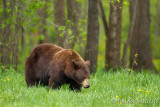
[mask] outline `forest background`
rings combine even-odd
[[[123,68],[129,68],[129,70],[136,70],[141,71],[141,69],[146,69],[158,72],[160,69],[160,54],[159,56],[160,48],[160,19],[160,4],[158,0],[147,1],[131,0],[130,1],[126,0],[103,0],[89,1],[91,2],[80,0],[35,0],[1,0],[0,5],[0,48],[1,46],[0,55],[1,65],[6,66],[11,65],[15,66],[13,67],[20,72],[24,72],[24,66],[25,60],[33,48],[38,44],[47,42],[56,44],[62,47],[76,50],[85,60],[90,60],[91,64],[91,72],[96,72],[97,66],[98,64],[98,68],[105,68],[107,69],[120,67]]]

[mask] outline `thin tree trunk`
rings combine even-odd
[[[160,17],[160,0],[157,0],[157,8],[156,21],[155,20],[156,24],[155,32],[154,43],[153,47],[154,45],[153,50],[153,58],[156,58],[156,54],[159,49],[157,49],[157,41],[158,43],[157,38],[160,37],[160,19],[159,21]]]
[[[0,61],[1,63],[2,50],[2,28],[0,26]],[[1,16],[0,19],[0,25],[4,24],[3,23],[3,16]],[[3,4],[4,3],[0,2],[0,6],[2,7],[3,10]]]
[[[134,31],[135,21],[136,17],[137,7],[138,0],[130,0],[130,5],[131,3],[130,8],[130,27],[128,36],[126,41],[124,45],[123,51],[122,62],[121,60],[122,63],[121,64],[123,68],[126,68],[127,66],[127,60],[128,56],[127,58],[128,46],[129,46],[134,32],[132,31]]]
[[[18,39],[20,36],[22,32],[21,33],[22,27],[22,26],[21,22],[22,24],[21,15],[23,12],[23,7],[22,9],[23,5],[21,0],[19,0],[18,5],[18,10],[20,10],[16,13],[14,14],[17,14],[16,22],[15,29],[15,33],[12,38],[13,42],[12,49],[13,56],[12,57],[12,64],[15,65],[15,70],[17,70],[18,62],[18,51],[19,39]]]
[[[24,32],[25,34],[24,30],[23,25],[21,29],[22,31],[21,35],[22,35],[21,39],[22,43],[21,41],[21,46],[22,50],[24,50],[25,40],[25,39],[24,35],[25,37]]]
[[[87,23],[85,21],[87,20],[88,16],[88,0],[84,0],[84,2],[80,7],[79,5],[80,8],[78,9],[81,9],[82,13],[81,11],[79,17],[80,15],[79,20],[79,22],[80,20],[82,25],[79,26],[80,29],[80,26],[82,30],[80,30],[80,33],[87,32]],[[79,46],[79,53],[84,59],[84,57],[85,52],[84,54],[85,47],[82,45],[87,43],[85,42],[87,41],[85,41],[83,36],[81,35],[79,35],[78,39],[79,43],[77,44],[81,44]]]
[[[151,53],[150,42],[150,22],[149,5],[149,0],[139,0],[138,2],[137,13],[136,22],[134,28],[134,35],[131,41],[131,45],[130,60],[130,67],[132,67],[134,69],[138,69],[140,72],[142,68],[143,69],[154,69],[154,67],[152,61]],[[138,54],[138,57],[135,59],[135,54]],[[136,61],[137,64],[135,64],[135,60]]]
[[[88,24],[87,39],[87,43],[85,53],[85,60],[90,60],[91,65],[90,67],[91,73],[96,72],[97,66],[97,62],[98,50],[98,46],[99,30],[98,14],[98,0],[89,0],[88,17]]]
[[[38,31],[39,35],[43,35],[44,36],[44,40],[41,40],[40,38],[39,42],[40,44],[45,42],[49,42],[49,40],[46,27],[47,27],[46,20],[48,16],[47,11],[47,4],[48,0],[43,0],[41,1],[45,1],[44,7],[43,8],[38,10],[38,16],[42,17],[41,18],[39,25],[39,33]]]
[[[79,34],[78,25],[80,15],[79,17],[80,14],[78,13],[81,13],[81,4],[79,3],[75,0],[67,0],[67,6],[68,16],[68,20],[71,21],[68,25],[68,29],[71,29],[72,30],[72,34],[67,36],[65,39],[64,46],[64,48],[72,49],[73,48],[77,38]],[[73,36],[74,36],[74,39],[73,40],[69,39]]]
[[[88,15],[88,0],[85,0],[84,3],[84,5],[82,5],[82,12],[83,10],[82,15],[82,19],[87,19]]]
[[[9,36],[11,36],[11,31],[10,26],[11,28],[11,23],[7,24],[7,22],[6,24],[4,20],[8,20],[8,18],[12,16],[14,5],[15,1],[14,0],[10,1],[10,6],[7,7],[7,1],[5,0],[3,0],[3,10],[4,8],[3,13],[3,18],[2,18],[4,22],[3,24],[7,25],[5,27],[1,29],[1,37],[2,35],[1,40],[2,43],[1,50],[2,48],[1,52],[1,56],[2,54],[1,59],[1,63],[5,64],[6,65],[10,64],[10,53],[9,55],[10,51],[10,46],[11,44],[9,42]],[[12,9],[11,10],[8,14],[7,9],[8,8]]]
[[[65,17],[64,4],[64,0],[54,0],[54,23],[59,26],[65,26]],[[61,46],[62,48],[63,46],[64,41],[65,39],[65,35],[64,37],[60,37],[60,33],[62,32],[59,32],[57,27],[55,27],[56,35],[56,39],[57,45]]]
[[[108,25],[104,11],[103,7],[102,2],[103,1],[99,0],[100,9],[101,13],[101,17],[102,17],[103,24],[105,31],[106,39],[109,34],[109,29]]]
[[[116,31],[116,55],[117,53],[116,58],[117,66],[121,65],[120,64],[120,55],[121,49],[120,51],[121,47],[121,33],[122,19],[122,6],[123,0],[120,0],[119,4],[118,1],[116,5],[117,7],[117,24],[116,28],[117,26]]]

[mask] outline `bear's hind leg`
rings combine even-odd
[[[25,77],[26,83],[28,87],[31,86],[37,86],[39,84],[39,80],[37,79],[33,73],[31,73],[31,70],[30,72],[26,72],[25,75]]]
[[[28,81],[27,84],[28,87],[33,86],[38,86],[39,83],[36,81]]]

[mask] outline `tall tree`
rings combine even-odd
[[[134,26],[133,31],[133,36],[131,40],[131,44],[130,59],[130,67],[133,67],[131,68],[136,69],[141,70],[142,68],[145,69],[154,69],[154,67],[152,61],[151,53],[150,42],[150,22],[149,5],[149,0],[138,0],[137,6],[136,13],[135,25],[130,25],[133,26]],[[135,59],[135,54],[138,54],[138,57],[136,58]],[[133,12],[134,11],[131,11],[131,15]],[[133,7],[131,3],[131,8]],[[130,16],[133,17],[133,16],[134,15]],[[131,10],[133,10],[132,8]],[[135,63],[136,61],[136,65]],[[132,3],[132,0],[131,1]]]
[[[65,26],[65,17],[64,4],[64,0],[54,0],[54,22],[57,26],[61,27],[59,26]],[[57,45],[61,46],[62,48],[63,46],[63,45],[65,38],[64,37],[60,37],[60,33],[62,32],[59,32],[57,27],[55,28],[56,32],[56,39]]]
[[[16,4],[17,6],[19,11],[15,11],[14,15],[15,13],[17,17],[16,18],[15,31],[14,35],[12,35],[13,44],[12,47],[12,55],[13,53],[12,60],[12,65],[15,65],[15,69],[17,70],[18,62],[18,51],[19,39],[16,39],[20,37],[23,32],[20,30],[24,29],[22,27],[22,18],[21,14],[23,13],[23,5],[22,0],[19,0]]]
[[[71,29],[72,30],[72,34],[66,36],[64,44],[65,49],[66,48],[70,48],[72,49],[76,41],[78,34],[79,36],[78,24],[81,14],[81,5],[78,1],[77,3],[77,0],[67,0],[67,7],[68,15],[68,19],[70,22],[68,25],[68,29]],[[70,37],[71,39],[74,35],[74,39],[70,41]]]
[[[127,57],[128,48],[130,45],[131,40],[134,32],[134,28],[136,19],[136,14],[137,10],[138,0],[133,0],[135,1],[131,1],[130,4],[131,4],[130,7],[130,27],[127,39],[124,45],[123,52],[123,54],[121,64],[123,68],[126,68],[127,66],[127,61],[128,55]]]
[[[2,5],[3,9],[3,13],[2,13],[3,15],[1,17],[1,24],[0,22],[1,26],[0,30],[1,39],[0,37],[1,41],[1,50],[2,48],[1,52],[1,56],[2,54],[1,59],[1,63],[6,64],[4,65],[10,64],[10,54],[9,54],[11,50],[10,48],[11,44],[9,40],[9,37],[10,39],[12,33],[11,32],[11,22],[10,21],[11,21],[10,17],[12,16],[15,4],[15,0],[8,1],[4,0],[3,0],[3,4]],[[8,10],[9,9],[12,11],[7,12]],[[3,28],[2,26],[3,24],[4,26]],[[8,22],[9,22],[10,22],[9,24]],[[11,3],[8,3],[9,2]]]
[[[48,16],[47,11],[47,4],[48,0],[43,0],[41,1],[45,1],[44,4],[43,8],[38,9],[38,15],[40,18],[40,20],[38,32],[39,35],[43,35],[44,36],[44,40],[40,39],[39,42],[40,43],[49,42],[49,40],[47,32],[47,28],[45,27],[47,27],[46,20]]]
[[[98,46],[99,30],[98,14],[98,0],[89,0],[88,6],[89,4],[88,13],[88,26],[87,37],[87,41],[85,53],[85,60],[90,60],[91,65],[90,67],[91,73],[96,72],[97,66],[97,62],[98,50]]]
[[[1,52],[0,50],[2,56],[1,57],[1,63],[5,64],[3,65],[8,65],[10,64],[15,65],[15,69],[17,69],[18,61],[18,47],[20,34],[22,33],[21,31],[23,27],[22,26],[22,18],[23,8],[23,4],[22,0],[17,1],[15,0],[7,0],[9,1],[3,0],[2,8],[3,14],[4,15],[0,16],[1,21],[0,26],[1,26],[0,31],[0,42]]]
[[[119,64],[120,66],[120,55],[121,39],[121,25],[122,9],[121,11],[122,7],[122,0],[119,1],[121,2],[119,2],[116,0],[112,0],[110,3],[110,10],[109,25],[108,25],[104,11],[103,6],[101,0],[99,1],[101,13],[102,15],[101,14],[103,22],[103,24],[105,29],[106,39],[107,37],[106,42],[106,51],[105,62],[106,60],[105,64],[106,66],[104,67],[108,68],[113,67],[113,68],[118,66]]]
[[[121,62],[120,59],[121,52],[120,54],[121,48],[121,36],[122,22],[122,6],[123,0],[119,0],[121,1],[117,2],[116,7],[117,5],[117,20],[116,33],[116,56],[117,66],[119,66]]]
[[[118,4],[114,2],[116,2],[116,0],[112,0],[114,3],[110,2],[110,9],[109,24],[109,33],[106,43],[106,68],[108,64],[108,67],[115,67],[117,66],[116,55],[117,57],[116,44],[116,32],[117,28],[116,30],[117,20],[117,8],[116,4]]]

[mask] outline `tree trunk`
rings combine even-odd
[[[156,18],[155,23],[156,21],[155,35],[154,39],[154,43],[153,47],[154,45],[153,50],[153,58],[156,58],[156,53],[158,53],[159,49],[157,47],[157,41],[158,43],[157,38],[159,38],[160,36],[160,19],[159,21],[160,17],[160,0],[157,0],[157,11]]]
[[[128,56],[127,58],[128,46],[129,46],[134,32],[133,33],[134,29],[136,16],[137,8],[138,0],[130,0],[130,5],[131,3],[130,8],[130,27],[128,36],[126,41],[124,45],[123,52],[123,54],[121,64],[123,68],[126,68],[127,66],[127,60]]]
[[[1,44],[2,42],[1,47],[2,51],[1,49],[1,56],[2,54],[1,59],[1,64],[2,62],[5,66],[6,65],[10,64],[10,47],[11,43],[10,45],[9,41],[10,43],[9,38],[11,35],[11,30],[10,26],[11,28],[11,23],[9,23],[9,24],[5,22],[5,20],[9,20],[9,17],[13,16],[12,15],[15,1],[14,0],[10,1],[10,6],[7,7],[7,1],[5,0],[3,0],[3,19],[2,17],[3,22],[2,23],[7,26],[3,27],[5,28],[1,28],[1,33],[0,31],[1,39]],[[11,10],[8,14],[7,10],[9,7]]]
[[[119,4],[118,1],[116,5],[117,7],[117,20],[116,33],[116,60],[117,64],[115,65],[119,66],[120,64],[120,59],[121,45],[121,29],[122,23],[121,25],[122,21],[122,6],[123,0],[120,0]]]
[[[154,67],[152,61],[151,53],[150,42],[150,22],[149,5],[149,0],[138,0],[136,16],[133,34],[134,35],[131,41],[131,45],[130,60],[130,67],[134,69],[139,69],[137,70],[141,71],[141,69],[154,69]],[[138,57],[136,58],[135,59],[135,54],[138,54]],[[133,26],[132,24],[131,26]]]
[[[64,4],[64,0],[54,0],[54,23],[60,27],[61,26],[65,26],[65,17]],[[61,32],[59,32],[57,27],[55,27],[56,35],[56,39],[57,45],[58,45],[62,47],[63,47],[63,45],[65,38],[64,37],[66,36],[62,37],[59,36]]]
[[[79,17],[80,14],[78,13],[81,13],[81,4],[79,3],[75,0],[67,0],[67,7],[68,15],[68,19],[70,22],[67,26],[69,27],[67,28],[72,30],[72,34],[66,36],[64,43],[64,48],[72,49],[73,48],[75,43],[76,43],[77,36],[79,35],[78,24],[80,15]],[[71,36],[74,36],[74,39],[73,40],[69,38],[73,37]]]
[[[104,11],[103,6],[101,0],[99,2],[100,6],[101,14],[105,31],[106,39],[107,37],[106,42],[106,49],[105,62],[106,60],[105,65],[106,65],[105,68],[112,68],[110,67],[114,68],[120,65],[120,56],[121,40],[121,28],[122,12],[122,0],[120,0],[119,4],[116,0],[114,0],[111,2],[110,3],[110,11],[109,26],[108,26]]]
[[[110,10],[109,25],[109,35],[106,37],[108,37],[106,41],[106,56],[105,60],[106,58],[105,62],[106,60],[105,64],[106,66],[104,67],[108,68],[112,67],[113,68],[117,66],[117,62],[116,58],[117,54],[117,50],[116,43],[117,45],[116,40],[116,36],[117,32],[116,34],[117,28],[117,11],[116,0],[112,0],[114,1],[114,3],[110,2]]]
[[[39,44],[43,43],[46,42],[44,43],[49,42],[49,40],[46,27],[47,27],[46,20],[48,16],[47,11],[47,4],[48,0],[43,0],[41,1],[45,1],[44,7],[40,9],[38,9],[38,16],[42,17],[41,18],[39,25],[39,30],[38,28],[39,32],[38,30],[38,35],[43,35],[44,36],[44,40],[40,39],[39,42]]]
[[[103,24],[105,31],[106,39],[109,34],[109,29],[108,25],[105,14],[102,2],[102,0],[99,0],[99,4],[101,13],[101,17],[102,17]]]
[[[12,49],[12,55],[13,53],[12,60],[12,65],[15,65],[15,70],[17,70],[18,62],[18,51],[19,39],[18,38],[20,37],[21,33],[24,33],[20,31],[22,30],[22,24],[21,15],[23,12],[23,5],[21,0],[19,0],[18,4],[17,4],[19,12],[18,10],[17,13],[14,13],[18,15],[16,15],[17,17],[16,18],[15,33],[12,37],[13,42]]]
[[[10,23],[9,25],[5,27],[1,33],[3,33],[0,35],[3,35],[2,38],[1,50],[2,48],[1,53],[2,56],[1,57],[1,64],[2,62],[5,66],[6,65],[10,64],[10,51],[9,42],[10,28]]]
[[[85,53],[85,60],[90,60],[91,65],[90,67],[91,73],[96,72],[97,66],[97,62],[98,50],[98,46],[99,30],[98,14],[98,0],[89,0],[88,17],[88,26],[87,37],[87,41]]]

